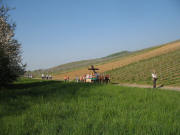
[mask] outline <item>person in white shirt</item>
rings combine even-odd
[[[78,84],[79,81],[79,77],[77,75],[75,79]]]
[[[86,77],[86,79],[89,79],[89,74],[87,74]]]
[[[44,75],[43,73],[41,77],[42,77],[42,78],[43,80],[45,76]]]
[[[155,71],[152,73],[153,84],[153,88],[156,88],[156,82],[158,78],[157,79],[157,75]]]

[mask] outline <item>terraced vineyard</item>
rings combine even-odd
[[[132,53],[129,55],[115,59],[111,61],[108,61],[107,63],[96,65],[95,66],[100,69],[99,72],[102,73],[107,72],[114,69],[126,66],[130,64],[144,60],[150,59],[151,58],[160,56],[168,53],[173,52],[180,49],[180,42],[179,40],[174,42],[169,43],[159,46],[143,50],[142,50],[138,52]],[[71,80],[72,78],[73,80],[76,76],[80,76],[89,73],[88,67],[84,67],[79,69],[74,69],[74,70],[58,74],[53,77],[54,79],[61,80],[65,77],[63,76],[69,76]]]
[[[177,49],[177,50],[158,56],[147,59],[121,67],[107,72],[107,73],[111,75],[112,78],[111,78],[113,82],[122,83],[131,83],[148,84],[152,84],[152,81],[151,74],[154,69],[157,73],[159,78],[157,83],[160,85],[162,84],[165,85],[169,85],[180,86],[180,49]]]

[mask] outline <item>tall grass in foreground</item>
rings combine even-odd
[[[53,81],[39,81],[35,81],[26,83],[26,81],[17,83],[9,89],[0,91],[0,134],[3,135],[77,135],[163,135],[180,135],[180,92],[137,88],[132,88],[109,85],[85,84],[69,83],[65,83]]]

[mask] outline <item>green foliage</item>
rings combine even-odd
[[[108,72],[111,76],[113,82],[124,83],[135,83],[152,84],[152,79],[151,74],[154,69],[157,73],[159,79],[158,80],[158,84],[169,85],[180,85],[180,50],[177,50],[175,51],[158,56],[154,57],[134,63],[128,65],[120,68],[118,68]]]
[[[104,135],[160,135],[176,135],[180,134],[180,93],[173,91],[156,90],[150,89],[132,88],[109,85],[88,84],[74,83],[65,83],[57,81],[22,80],[21,80],[10,87],[8,90],[0,91],[0,135],[23,135],[27,134],[40,135]]]
[[[8,12],[9,10],[9,8],[5,7],[2,3],[2,1],[0,1],[0,10],[0,87],[10,83],[14,81],[17,77],[23,73],[24,69],[25,66],[21,63],[21,54],[20,45],[16,39],[14,39],[14,33],[15,27],[16,25],[10,21]]]

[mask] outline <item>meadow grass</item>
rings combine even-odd
[[[65,83],[57,81],[26,80],[25,80],[21,80],[10,87],[0,91],[0,134],[3,135],[74,135],[163,135],[180,135],[180,92],[154,89],[133,88],[117,86],[109,84],[108,85],[73,83]]]

